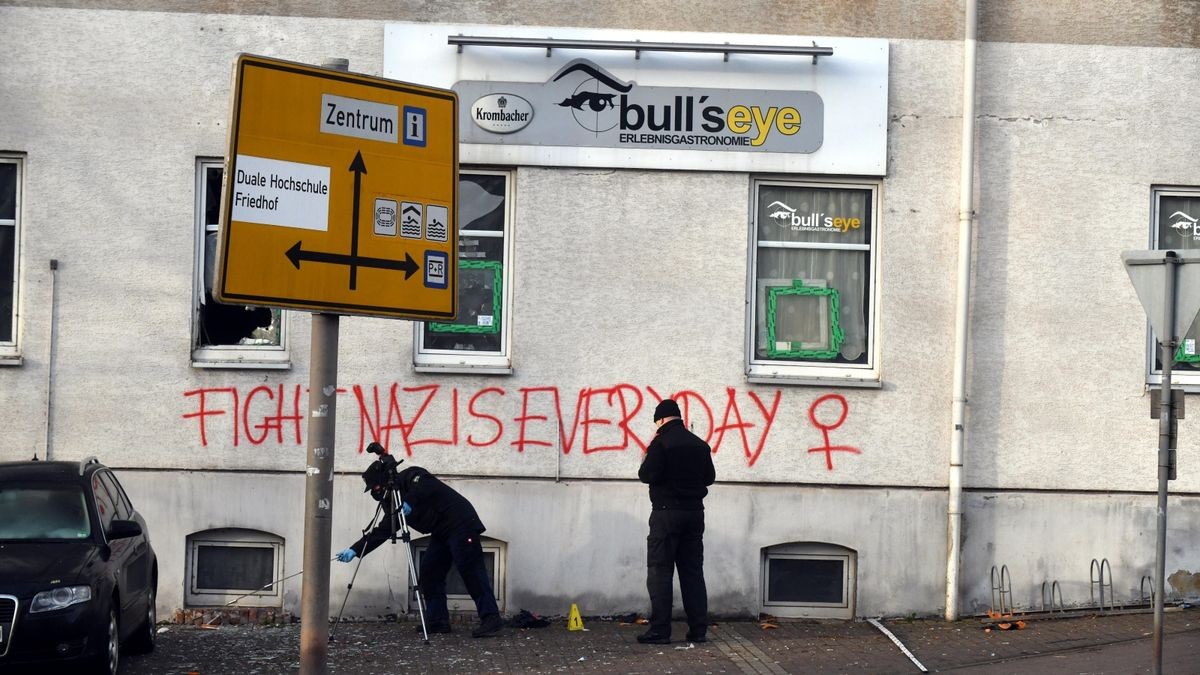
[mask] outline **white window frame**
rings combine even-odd
[[[1200,186],[1152,186],[1152,194],[1149,247],[1153,250],[1160,250],[1159,227],[1161,197],[1181,196],[1200,199]],[[1148,385],[1162,387],[1162,371],[1157,365],[1160,348],[1149,320],[1147,318],[1146,359],[1146,380]],[[1200,373],[1192,372],[1186,370],[1172,369],[1172,388],[1183,390],[1190,393],[1200,392]],[[1185,332],[1190,326],[1182,328]]]
[[[854,619],[856,610],[857,572],[857,553],[851,549],[831,544],[802,542],[777,545],[762,549],[761,580],[761,594],[760,599],[762,611],[773,615],[791,618],[809,618]],[[781,601],[772,601],[768,596],[770,585],[770,561],[781,559],[806,560],[818,561],[825,560],[842,562],[843,603]]]
[[[14,205],[14,219],[0,219],[0,227],[13,227],[14,235],[12,305],[12,335],[10,340],[0,340],[0,366],[18,366],[22,364],[22,357],[20,349],[22,332],[21,305],[23,298],[21,291],[21,264],[22,258],[21,233],[23,185],[23,157],[18,155],[4,154],[0,156],[0,163],[11,164],[16,166]]]
[[[882,386],[880,375],[880,343],[877,324],[880,311],[878,303],[882,184],[878,181],[776,177],[761,177],[751,180],[749,204],[749,236],[746,295],[745,358],[746,380],[751,383],[838,386],[844,387],[877,388]],[[820,364],[816,362],[794,362],[757,358],[755,354],[755,334],[759,284],[757,278],[759,193],[762,186],[781,186],[805,188],[866,190],[870,192],[871,228],[870,244],[789,243],[779,248],[805,248],[825,250],[861,250],[867,252],[870,281],[868,292],[869,314],[867,320],[867,362],[863,364]]]
[[[505,571],[506,543],[500,540],[489,537],[480,537],[480,543],[484,556],[491,554],[495,557],[491,582],[493,591],[497,605],[502,615],[505,611],[506,591],[504,581],[506,577]],[[447,606],[450,611],[475,611],[476,607],[472,598],[465,594],[453,594],[447,593]],[[430,538],[426,536],[418,539],[413,539],[411,543],[414,564],[419,564],[421,553],[427,549],[429,545]],[[414,590],[410,578],[409,587],[409,598],[410,604],[415,604],[416,600]],[[452,567],[453,571],[457,573],[457,568]]]
[[[194,533],[187,538],[187,546],[185,607],[202,607],[223,606],[237,599],[240,606],[282,608],[283,592],[283,583],[277,583],[266,589],[248,593],[242,589],[202,589],[197,586],[198,574],[197,564],[199,559],[198,550],[201,546],[268,548],[272,550],[274,558],[272,580],[283,579],[284,538],[266,532],[237,528],[225,528]]]
[[[198,158],[196,164],[195,242],[192,304],[192,333],[191,338],[192,366],[198,368],[277,369],[287,369],[291,367],[288,339],[289,312],[280,309],[280,345],[236,345],[200,346],[201,316],[201,303],[204,297],[204,276],[207,262],[206,257],[205,234],[217,230],[218,223],[205,223],[205,200],[207,193],[207,170],[214,168],[224,169],[224,161],[219,158]]]
[[[515,198],[516,171],[511,169],[460,168],[460,174],[501,175],[505,177],[505,209],[503,235],[502,307],[500,335],[501,344],[499,352],[482,352],[458,350],[441,350],[424,347],[423,322],[414,322],[413,361],[415,371],[429,373],[499,374],[505,375],[513,373],[511,349],[513,269]],[[492,237],[496,234],[489,231],[459,230],[459,237]]]

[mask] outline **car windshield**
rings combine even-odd
[[[88,538],[92,532],[87,512],[84,492],[79,485],[16,485],[0,483],[0,540],[28,540],[33,539],[78,540]]]

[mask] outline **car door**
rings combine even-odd
[[[144,613],[140,604],[147,595],[152,576],[151,553],[148,530],[146,524],[136,512],[115,475],[110,471],[103,471],[101,477],[115,503],[119,519],[136,521],[144,529],[142,534],[129,539],[133,549],[129,557],[126,583],[130,593],[132,603],[135,598],[139,603],[136,616],[140,616]]]
[[[118,618],[122,632],[129,628],[128,620],[138,616],[131,611],[138,597],[137,593],[131,592],[128,568],[135,546],[134,538],[109,539],[108,533],[114,520],[119,518],[118,501],[112,495],[108,487],[103,481],[103,471],[97,471],[92,474],[90,482],[96,508],[110,551],[109,565],[113,572],[119,593],[120,605],[118,609]]]

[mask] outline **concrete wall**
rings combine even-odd
[[[356,474],[368,463],[357,451],[378,428],[393,451],[449,479],[475,502],[492,536],[508,542],[508,608],[561,614],[572,601],[594,614],[643,608],[645,489],[634,480],[654,398],[686,390],[694,428],[717,444],[718,483],[709,500],[707,563],[712,610],[722,613],[756,612],[760,548],[793,541],[827,541],[859,552],[858,614],[937,614],[944,602],[946,469],[949,446],[962,58],[959,3],[927,1],[796,8],[768,22],[777,3],[752,3],[740,22],[706,12],[635,13],[621,2],[555,10],[561,25],[876,36],[890,39],[888,172],[881,190],[879,323],[883,388],[872,390],[750,385],[742,374],[749,176],[740,173],[517,168],[512,377],[414,374],[409,322],[347,317],[341,324],[334,545],[351,541],[372,514]],[[212,527],[252,527],[285,537],[288,572],[300,569],[309,315],[290,313],[290,371],[195,370],[190,363],[196,158],[224,155],[232,60],[241,51],[312,63],[343,56],[357,72],[380,74],[385,20],[542,23],[537,4],[496,3],[382,9],[368,3],[288,3],[292,16],[268,16],[275,4],[196,3],[219,14],[50,8],[26,2],[0,6],[0,44],[16,45],[0,63],[0,149],[25,153],[21,296],[23,366],[0,368],[0,461],[44,454],[48,401],[52,455],[66,460],[96,454],[120,473],[149,520],[160,557],[163,613],[182,604],[184,537]],[[1056,577],[1078,599],[1092,557],[1108,557],[1126,593],[1153,561],[1154,424],[1144,386],[1145,319],[1118,259],[1120,250],[1146,247],[1151,184],[1200,185],[1197,164],[1200,57],[1189,3],[1141,3],[1112,23],[1055,20],[1069,3],[1052,4],[1044,21],[1003,3],[985,3],[979,63],[977,230],[972,308],[963,609],[987,609],[989,566],[1006,563],[1022,585]],[[1194,454],[1182,440],[1168,569],[1200,569],[1200,549],[1176,528],[1200,516]],[[408,577],[400,556],[389,550],[366,559],[347,613],[381,615]],[[808,416],[817,398],[835,391],[845,397],[847,418],[829,437],[861,453],[814,453],[826,440]],[[53,391],[47,392],[52,258],[58,261]],[[517,449],[522,415],[546,415],[523,436],[552,444]],[[332,588],[343,588],[351,566],[335,565]],[[1200,432],[1194,417],[1180,422],[1181,440]],[[1111,16],[1128,3],[1101,2],[1095,14]],[[157,10],[168,6],[143,1],[109,6]],[[256,438],[281,412],[280,431]],[[212,415],[199,418],[201,389]]]

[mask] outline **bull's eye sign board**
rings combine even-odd
[[[301,309],[320,312],[419,319],[454,319],[457,311],[457,95],[451,91],[245,54],[236,59],[228,152],[225,165],[215,295],[221,302]]]

